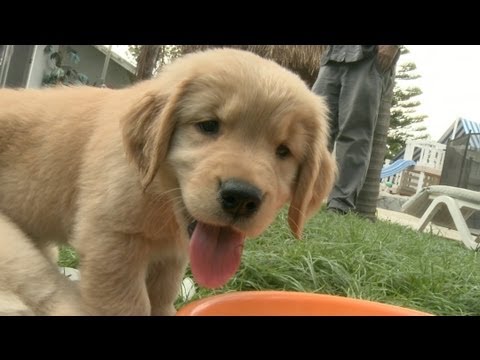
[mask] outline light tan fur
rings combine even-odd
[[[86,87],[31,90],[0,90],[0,212],[17,225],[36,247],[41,249],[53,242],[70,242],[81,255],[81,295],[87,306],[98,315],[168,315],[176,313],[173,306],[188,260],[188,223],[193,219],[216,225],[230,226],[250,237],[257,236],[270,224],[281,207],[290,201],[289,224],[295,236],[300,237],[306,220],[318,209],[331,188],[336,170],[335,164],[327,148],[328,127],[326,106],[323,99],[313,94],[297,76],[276,64],[247,52],[223,49],[187,55],[166,67],[157,78],[120,90]],[[261,205],[255,215],[232,222],[224,214],[218,201],[218,181],[229,178],[238,178],[255,186],[264,193]],[[32,267],[32,254],[18,255],[14,264],[4,262],[2,273],[10,274]],[[197,123],[217,118],[221,124],[218,135],[212,136],[199,132]],[[281,159],[275,152],[280,144],[289,147],[291,155]],[[17,234],[0,241],[26,242]],[[21,280],[15,275],[10,286]],[[1,255],[7,258],[15,254],[6,252]]]
[[[0,316],[11,315],[58,315],[89,314],[88,310],[83,304],[78,290],[75,283],[63,276],[53,264],[50,258],[45,255],[12,223],[0,213]]]

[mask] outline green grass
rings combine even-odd
[[[66,267],[77,268],[79,264],[79,258],[77,254],[73,248],[69,246],[61,246],[59,250],[59,254],[58,265],[61,267]]]
[[[199,289],[193,300],[207,296],[233,291],[260,290],[287,290],[338,295],[387,303],[419,310],[439,315],[480,315],[480,255],[476,252],[466,249],[461,243],[445,239],[426,233],[419,233],[402,226],[383,221],[371,222],[353,215],[341,216],[323,212],[314,217],[307,225],[303,240],[299,241],[292,237],[286,224],[286,213],[282,212],[272,226],[259,238],[247,240],[241,266],[237,274],[223,288],[216,290]],[[179,300],[176,306],[183,306],[183,302]]]
[[[319,213],[307,224],[303,240],[299,241],[291,236],[286,220],[286,212],[282,211],[273,225],[261,237],[247,240],[240,268],[236,275],[221,289],[211,290],[200,288],[192,300],[212,295],[235,291],[260,290],[286,290],[339,295],[382,302],[411,308],[439,315],[480,315],[480,257],[479,253],[466,249],[461,243],[441,238],[431,234],[417,232],[402,226],[383,221],[371,222],[352,215],[340,216],[324,212]],[[62,250],[64,262],[78,261],[68,248]],[[177,308],[184,305],[180,298],[176,304]],[[186,275],[191,276],[189,269]]]

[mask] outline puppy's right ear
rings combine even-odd
[[[296,238],[300,239],[306,221],[321,207],[322,203],[327,197],[333,186],[337,173],[337,165],[332,155],[328,150],[324,142],[316,141],[312,139],[310,143],[313,150],[309,154],[307,159],[301,167],[294,194],[290,207],[288,215],[288,219],[289,225]]]
[[[337,174],[337,165],[334,157],[328,149],[329,130],[328,121],[328,108],[324,99],[319,97],[315,102],[317,106],[316,115],[308,119],[305,124],[309,138],[308,143],[308,150],[303,163],[301,164],[288,214],[288,219],[289,225],[294,235],[300,239],[306,221],[321,207],[322,203],[327,197],[333,187]]]
[[[126,152],[127,158],[136,165],[140,173],[140,181],[143,188],[146,189],[153,179],[158,169],[160,164],[166,157],[169,149],[170,141],[175,128],[175,112],[180,99],[183,95],[187,86],[187,80],[177,85],[172,93],[168,94],[159,94],[153,91],[145,94],[140,101],[135,104],[128,113],[121,121],[123,140]]]

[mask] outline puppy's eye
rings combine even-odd
[[[276,154],[279,158],[283,159],[287,157],[291,154],[289,149],[288,147],[284,145],[279,145],[276,150]]]
[[[219,131],[219,121],[215,120],[207,120],[209,121],[204,121],[196,124],[197,128],[202,132],[206,134],[213,135],[218,133]]]

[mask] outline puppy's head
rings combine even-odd
[[[144,96],[124,120],[123,130],[127,153],[139,169],[142,186],[147,188],[152,181],[167,176],[158,167],[167,166],[174,177],[180,201],[176,202],[180,225],[190,230],[190,260],[193,273],[201,285],[215,287],[224,284],[238,268],[243,242],[246,236],[257,236],[272,222],[278,211],[285,203],[290,202],[288,221],[292,231],[299,239],[306,221],[320,206],[333,184],[336,167],[327,146],[328,138],[327,109],[323,99],[313,94],[297,76],[273,62],[244,51],[222,49],[193,54],[183,57],[164,69],[158,78],[149,82]]]

